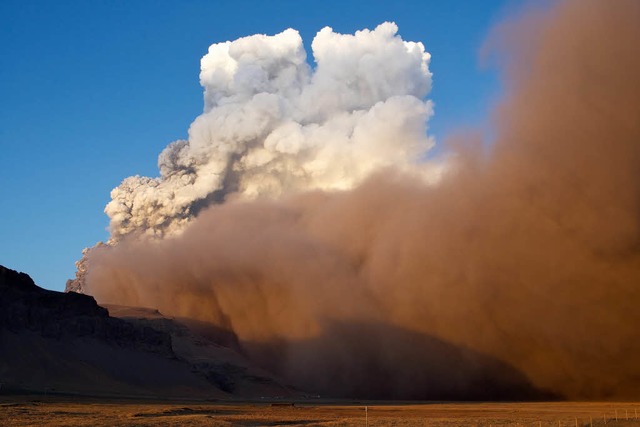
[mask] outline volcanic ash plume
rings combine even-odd
[[[349,37],[322,30],[313,45],[318,64],[315,74],[308,71],[296,32],[288,31],[274,38],[254,37],[212,47],[203,62],[206,110],[190,129],[190,141],[172,144],[161,156],[162,177],[156,180],[134,179],[116,190],[108,208],[117,245],[96,248],[88,253],[87,288],[99,301],[156,307],[165,313],[201,319],[236,334],[245,352],[298,386],[332,395],[407,398],[512,398],[538,396],[545,390],[567,398],[640,397],[640,44],[640,1],[559,1],[548,13],[525,17],[497,28],[490,42],[504,70],[506,94],[494,115],[493,143],[485,148],[476,138],[463,136],[449,142],[454,151],[446,173],[433,185],[405,171],[428,143],[424,131],[430,107],[420,100],[430,87],[423,46],[401,42],[390,23]],[[126,235],[137,229],[162,234],[193,215],[201,200],[216,199],[220,193],[272,194],[280,197],[232,200],[202,209],[181,234],[161,239],[141,239]],[[379,167],[399,165],[395,172]]]
[[[384,23],[372,31],[364,30],[352,35],[337,34],[327,27],[318,33],[311,46],[317,66],[313,70],[308,66],[302,41],[297,31],[290,29],[274,36],[257,35],[211,46],[201,61],[200,81],[204,89],[204,112],[190,125],[189,139],[172,142],[159,156],[160,177],[154,178],[136,176],[127,178],[111,194],[113,200],[106,207],[113,241],[117,241],[129,234],[160,236],[177,233],[205,206],[221,202],[231,194],[247,197],[263,195],[276,196],[284,193],[314,189],[346,189],[352,187],[373,171],[390,165],[410,169],[433,144],[426,135],[426,120],[432,113],[431,103],[423,100],[431,87],[431,75],[428,69],[429,56],[421,43],[405,42],[398,36],[396,24]]]

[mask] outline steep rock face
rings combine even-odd
[[[28,275],[0,266],[0,382],[3,392],[10,389],[37,392],[59,392],[101,395],[136,396],[172,398],[241,398],[291,395],[290,391],[265,372],[255,368],[235,350],[191,331],[188,327],[151,309],[113,307],[108,309],[98,305],[93,297],[73,292],[61,293],[39,288]],[[109,316],[112,309],[115,317]]]
[[[46,338],[61,339],[65,337],[84,337],[98,339],[125,348],[131,348],[161,354],[167,357],[173,357],[170,334],[147,327],[140,327],[120,319],[109,317],[108,311],[97,304],[93,297],[72,292],[66,293],[45,290],[37,286],[28,275],[0,266],[0,329],[16,332],[27,330],[38,333]]]
[[[5,291],[12,291],[10,290],[25,292],[32,292],[41,290],[27,274],[12,270],[0,265],[0,290]]]

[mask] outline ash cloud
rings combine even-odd
[[[401,42],[390,23],[359,35],[368,42],[322,30],[313,45],[319,68],[309,75],[297,34],[290,30],[276,37],[286,38],[285,48],[275,49],[268,37],[249,38],[212,47],[203,61],[206,112],[192,124],[189,143],[174,143],[160,157],[169,168],[159,180],[132,183],[144,187],[134,193],[115,189],[114,204],[123,193],[151,201],[150,217],[141,222],[119,213],[110,214],[117,244],[89,250],[86,290],[103,302],[157,307],[167,313],[205,320],[235,333],[245,351],[299,386],[353,395],[428,398],[493,397],[491,379],[521,391],[529,386],[568,398],[636,398],[640,396],[640,293],[640,2],[611,1],[560,1],[546,13],[520,17],[497,28],[489,42],[504,71],[506,94],[493,116],[494,142],[486,149],[475,136],[462,135],[449,141],[451,163],[439,182],[429,184],[407,171],[413,147],[429,145],[423,129],[431,108],[422,101],[430,82],[422,46]],[[203,209],[195,219],[184,215],[180,192],[175,191],[176,209],[166,215],[151,187],[161,192],[175,179],[172,171],[200,171],[201,165],[220,164],[206,179],[218,183],[217,170],[237,171],[229,159],[242,166],[269,146],[277,153],[275,167],[259,167],[234,180],[240,194],[275,194],[274,199],[235,199]],[[346,54],[346,48],[371,52],[391,42],[386,52],[403,52],[394,69],[361,66],[386,56]],[[184,218],[191,223],[178,235],[149,241],[135,237],[128,229],[166,230]],[[355,128],[362,125],[362,145],[371,142],[376,149],[340,151],[346,134],[357,147]],[[233,149],[212,152],[204,135],[224,135]],[[237,69],[223,56],[237,54]],[[210,62],[225,66],[207,75]],[[273,120],[272,109],[290,112]],[[295,166],[289,166],[290,154],[297,156]],[[198,179],[186,191],[200,188]],[[275,102],[271,94],[287,94]],[[306,170],[297,181],[297,167]],[[332,65],[322,71],[324,58]],[[309,109],[293,108],[308,102]]]
[[[204,112],[191,124],[188,140],[179,140],[168,145],[158,158],[160,177],[154,178],[136,176],[127,178],[111,194],[112,200],[104,210],[109,217],[112,241],[116,242],[126,235],[160,237],[179,234],[201,209],[231,196],[251,198],[315,189],[333,190],[351,188],[376,169],[389,166],[411,168],[434,143],[426,136],[426,123],[432,112],[432,104],[424,99],[431,87],[431,74],[428,68],[430,57],[421,43],[403,41],[397,34],[397,25],[385,22],[372,31],[364,30],[352,35],[338,34],[326,26],[311,43],[316,66],[313,70],[307,63],[302,41],[297,31],[290,29],[274,36],[256,35],[213,45],[201,61],[200,81],[204,89]]]

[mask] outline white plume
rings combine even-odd
[[[230,193],[240,197],[275,196],[283,193],[312,189],[335,190],[351,188],[374,171],[390,166],[413,169],[433,143],[427,135],[426,123],[432,112],[432,103],[424,99],[431,87],[431,74],[428,68],[430,57],[421,43],[405,42],[397,34],[397,25],[384,22],[374,30],[361,30],[352,35],[337,34],[329,26],[321,30],[311,44],[316,67],[309,67],[300,34],[292,28],[274,36],[256,35],[213,45],[201,61],[200,83],[204,88],[204,112],[191,124],[187,140],[174,141],[164,149],[157,160],[161,176],[154,178],[136,176],[127,178],[111,194],[112,200],[106,207],[113,242],[131,233],[160,237],[178,232],[203,208],[213,203],[221,203]]]

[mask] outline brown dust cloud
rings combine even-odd
[[[481,132],[464,132],[446,141],[448,166],[439,182],[427,184],[411,174],[389,168],[375,174],[354,189],[343,191],[309,191],[270,199],[232,200],[205,208],[181,235],[152,241],[125,238],[116,245],[96,248],[90,252],[86,286],[99,302],[157,307],[164,314],[202,320],[235,335],[240,350],[296,387],[338,397],[439,399],[544,398],[594,399],[640,398],[640,1],[576,1],[558,2],[544,12],[529,12],[494,29],[485,47],[501,68],[505,93],[491,116],[491,143],[485,144]]]

